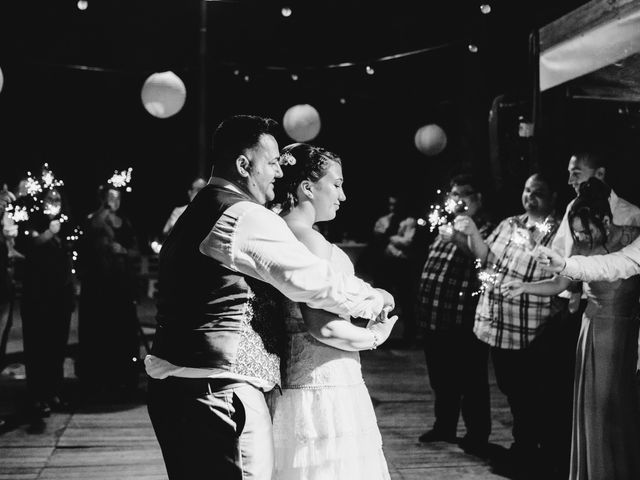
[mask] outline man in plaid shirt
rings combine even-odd
[[[513,433],[514,441],[505,464],[498,466],[511,469],[515,468],[527,472],[539,466],[539,446],[541,439],[541,397],[540,392],[544,371],[543,352],[547,340],[543,332],[546,323],[556,310],[553,298],[525,295],[515,298],[506,298],[501,292],[500,285],[509,281],[535,282],[553,276],[540,268],[531,254],[531,250],[538,245],[548,246],[554,238],[559,222],[554,212],[556,194],[549,183],[539,174],[534,174],[526,181],[522,195],[524,214],[503,220],[485,241],[476,227],[468,217],[458,217],[455,221],[455,229],[469,235],[471,249],[486,267],[484,286],[476,311],[474,331],[478,338],[491,346],[491,353],[499,388],[507,396],[513,418]]]
[[[475,257],[468,247],[466,235],[455,231],[449,226],[441,226],[437,237],[429,249],[427,259],[423,269],[418,296],[418,311],[419,323],[423,330],[425,354],[431,387],[435,398],[435,422],[432,428],[419,438],[420,442],[443,441],[455,442],[458,419],[461,409],[467,432],[459,444],[466,452],[482,455],[486,453],[491,426],[488,375],[488,346],[473,335],[473,327],[479,288],[475,265]],[[464,202],[467,208],[464,214],[472,217],[483,239],[489,234],[495,225],[489,222],[482,209],[482,197],[479,186],[472,176],[463,174],[454,177],[450,183],[450,199]]]

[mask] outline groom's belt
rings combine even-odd
[[[164,385],[175,387],[183,391],[191,393],[202,394],[217,392],[231,389],[248,384],[245,383],[236,379],[218,378],[187,378],[170,376],[164,379],[157,379],[149,378],[149,382],[160,382]]]

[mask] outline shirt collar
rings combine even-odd
[[[617,195],[612,188],[611,191],[609,198],[609,202],[612,212],[614,211],[619,201],[620,197],[617,196]]]
[[[221,177],[212,176],[209,181],[208,184],[219,188],[223,188],[242,195],[249,197],[249,199],[253,200],[245,191],[241,190],[238,186],[227,180]]]

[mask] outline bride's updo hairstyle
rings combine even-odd
[[[604,217],[608,217],[612,220],[612,214],[609,202],[609,197],[611,193],[611,188],[597,178],[593,177],[580,184],[578,195],[571,207],[568,215],[569,225],[572,226],[574,219],[579,218],[586,233],[590,238],[590,243],[593,247],[593,239],[590,233],[589,222],[593,223],[601,233],[603,238],[603,245],[607,240],[607,235],[604,223]],[[577,240],[576,235],[571,227],[572,236],[575,242]]]
[[[276,180],[274,203],[280,203],[283,211],[289,210],[298,204],[297,190],[299,185],[305,180],[316,182],[324,176],[333,162],[341,165],[341,159],[330,151],[304,143],[295,143],[284,147],[281,151],[281,162],[283,177]]]

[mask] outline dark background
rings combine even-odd
[[[617,149],[608,180],[620,195],[638,203],[640,197],[631,178],[640,149],[638,108],[609,102],[569,100],[561,86],[543,95],[539,135],[537,142],[517,136],[519,116],[531,119],[534,63],[530,54],[529,34],[585,1],[490,1],[491,14],[482,15],[479,1],[399,1],[387,2],[322,0],[207,2],[207,81],[206,106],[207,142],[214,127],[226,116],[239,113],[266,115],[280,121],[287,108],[298,103],[310,103],[321,113],[322,131],[312,143],[332,149],[343,157],[348,200],[332,228],[333,235],[365,239],[389,192],[400,192],[420,212],[452,173],[465,170],[474,171],[487,185],[487,198],[498,217],[519,211],[520,188],[529,172],[543,168],[559,185],[562,205],[572,195],[565,181],[569,152],[583,144],[600,143]],[[201,3],[193,0],[88,0],[88,10],[79,11],[74,0],[0,2],[0,63],[5,79],[0,98],[0,178],[13,187],[25,172],[46,162],[64,182],[73,217],[79,220],[95,207],[94,189],[117,169],[133,168],[133,193],[127,194],[122,205],[145,241],[158,234],[173,206],[186,202],[186,189],[198,172],[199,72],[199,31]],[[181,112],[168,119],[155,119],[144,110],[140,100],[141,85],[151,72],[173,70],[187,85],[187,101]],[[416,129],[428,123],[438,123],[446,132],[449,146],[438,156],[426,157],[416,150],[413,140]],[[494,98],[502,94],[508,101],[499,110],[500,157],[490,161],[489,114]],[[431,51],[394,60],[380,61],[381,57],[431,47]],[[280,14],[284,5],[294,12],[288,19]],[[328,68],[343,61],[354,65],[340,68]],[[366,75],[365,65],[374,67],[375,75]],[[478,47],[478,53],[469,52],[470,43]],[[281,146],[290,141],[283,134]]]

